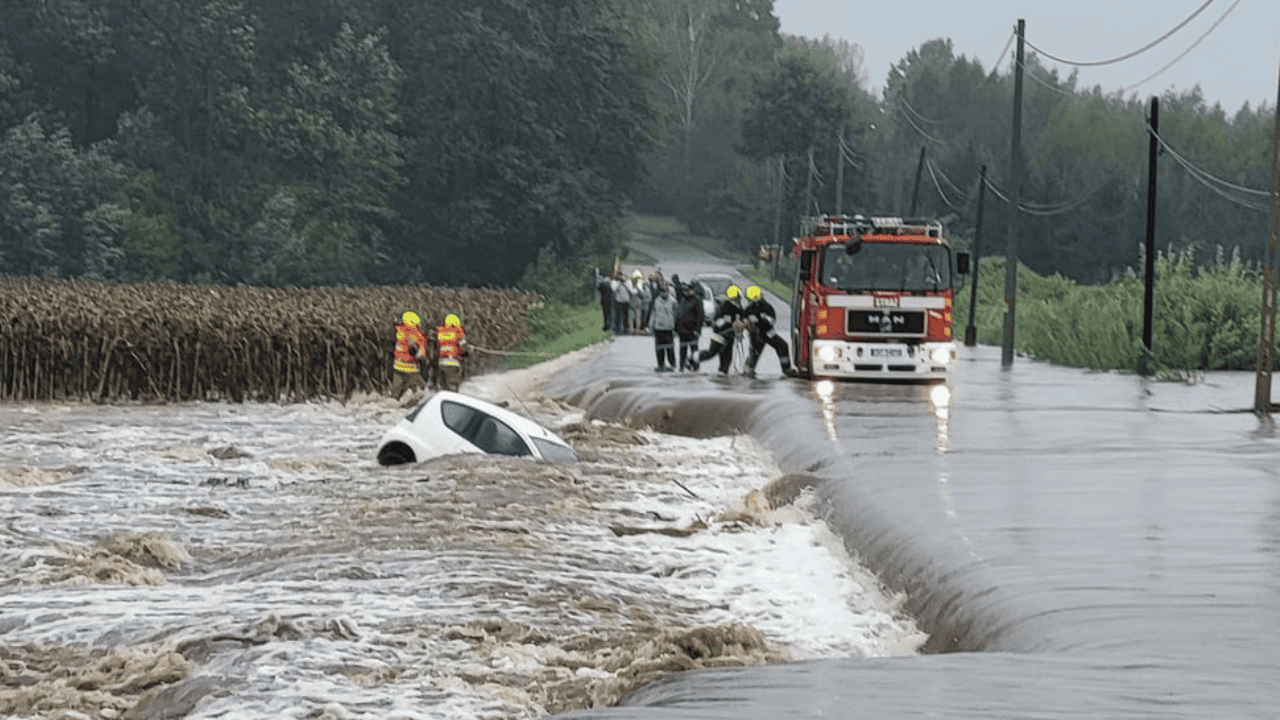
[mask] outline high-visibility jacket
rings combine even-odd
[[[465,356],[464,346],[465,342],[465,330],[459,326],[440,325],[435,332],[437,355],[441,360],[452,360],[454,365]]]
[[[394,367],[396,371],[410,373],[420,372],[419,363],[419,354],[425,351],[427,345],[425,336],[420,327],[415,325],[399,324],[396,328],[396,341],[394,353]]]

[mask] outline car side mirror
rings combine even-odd
[[[962,275],[968,274],[970,271],[970,261],[971,257],[969,253],[963,252],[957,253],[957,272]]]

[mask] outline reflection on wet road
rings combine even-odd
[[[807,470],[832,480],[819,486],[826,518],[855,552],[892,587],[909,593],[908,607],[932,635],[927,649],[951,654],[892,660],[829,661],[682,676],[648,688],[620,708],[571,716],[612,718],[801,717],[824,713],[872,717],[1077,718],[1081,717],[1270,718],[1280,701],[1280,527],[1280,494],[1274,429],[1241,409],[1252,403],[1252,375],[1212,373],[1196,384],[1151,382],[1131,375],[1084,372],[1022,361],[1009,372],[1000,369],[998,348],[966,351],[947,395],[932,387],[696,377],[604,387],[590,367],[574,380],[576,397],[597,412],[643,418],[651,405],[695,415],[736,402],[741,415],[732,422],[760,437],[784,469]],[[629,366],[621,346],[600,360],[600,367]]]

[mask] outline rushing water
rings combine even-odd
[[[701,672],[668,678],[627,697],[623,707],[570,714],[576,718],[944,717],[949,718],[1280,718],[1280,484],[1275,427],[1244,410],[1254,397],[1251,374],[1212,373],[1191,383],[1156,382],[1125,374],[1083,372],[1020,360],[1010,371],[1001,370],[997,348],[967,350],[947,392],[920,386],[703,378],[623,384],[609,378],[621,367],[642,373],[626,352],[615,351],[564,384],[559,393],[585,405],[593,416],[651,421],[684,416],[686,425],[747,430],[763,442],[783,469],[814,472],[820,511],[853,551],[892,588],[908,593],[907,607],[930,635],[928,654],[899,658],[843,658]],[[706,410],[716,397],[736,397],[736,420]]]
[[[404,411],[381,404],[114,406],[47,404],[0,407],[6,434],[0,444],[0,654],[4,702],[70,697],[87,716],[113,717],[141,698],[139,717],[449,717],[517,717],[563,711],[575,718],[941,717],[946,718],[1275,718],[1280,697],[1280,485],[1275,428],[1251,415],[1252,376],[1212,373],[1193,383],[1158,383],[1123,374],[1081,372],[1022,360],[1006,372],[992,347],[966,351],[947,394],[925,386],[810,383],[779,378],[767,355],[761,379],[652,373],[651,338],[619,338],[595,359],[563,372],[549,393],[578,407],[531,401],[522,408],[563,432],[584,455],[578,467],[544,466],[497,458],[454,459],[407,468],[378,468],[371,459],[378,435]],[[845,550],[879,575],[891,592],[886,596]],[[656,428],[640,434],[593,418]],[[929,637],[902,620],[897,602]]]
[[[373,462],[377,439],[406,412],[383,400],[288,405],[200,403],[157,406],[51,403],[0,406],[0,716],[52,718],[512,718],[608,703],[650,680],[687,669],[836,657],[911,654],[925,639],[871,575],[848,557],[841,540],[807,510],[817,502],[813,488],[784,477],[756,442],[741,435],[697,440],[586,422],[577,408],[528,397],[515,407],[556,428],[578,448],[581,463],[551,466],[520,459],[471,456],[387,469]],[[475,394],[493,394],[507,382],[491,376],[469,386]]]

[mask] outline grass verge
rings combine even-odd
[[[781,301],[789,306],[793,293],[793,289],[791,285],[780,280],[774,279],[772,266],[763,266],[757,267],[748,266],[740,268],[740,272],[756,285],[778,297]]]
[[[529,340],[512,349],[503,364],[504,369],[522,369],[611,338],[611,333],[601,330],[602,318],[599,304],[595,303],[579,306],[571,306],[536,303],[529,309],[529,318],[532,334]]]

